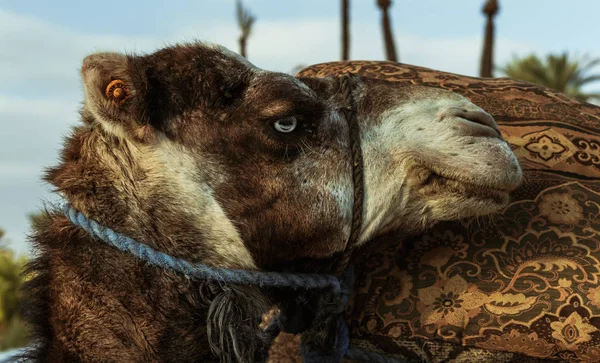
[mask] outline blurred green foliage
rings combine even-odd
[[[600,65],[600,59],[589,59],[585,57],[574,58],[565,52],[561,54],[548,54],[544,60],[535,55],[531,55],[521,58],[515,57],[502,68],[499,69],[511,78],[533,83],[550,88],[582,101],[600,100],[600,93],[587,93],[583,91],[583,87],[593,82],[600,81],[600,74],[589,74],[592,69]]]
[[[0,229],[0,351],[23,346],[28,343],[27,335],[28,335],[27,329],[19,313],[19,308],[22,302],[22,293],[20,289],[26,278],[23,274],[25,266],[27,262],[27,258],[23,256],[17,257],[10,249],[6,248],[3,244],[4,231]]]

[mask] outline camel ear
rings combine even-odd
[[[118,108],[127,102],[134,92],[134,88],[127,71],[128,65],[128,60],[126,56],[116,53],[97,53],[88,56],[84,59],[81,70],[87,102],[89,106],[113,108]]]
[[[119,53],[95,53],[84,58],[81,70],[85,93],[85,104],[88,110],[93,114],[95,119],[105,126],[107,130],[123,131],[137,137],[147,136],[151,129],[147,122],[141,118],[146,108],[144,98],[145,98],[139,90],[149,88],[145,84],[145,78],[138,74],[136,67],[132,65],[133,58]]]

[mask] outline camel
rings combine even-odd
[[[84,58],[81,70],[85,96],[79,123],[64,143],[59,164],[47,171],[45,178],[73,207],[100,223],[169,255],[212,266],[254,270],[307,272],[328,272],[350,235],[353,196],[348,132],[337,77],[301,78],[257,68],[243,58],[221,46],[198,42],[168,47],[146,55],[95,53]],[[136,258],[96,240],[71,222],[57,209],[48,208],[46,220],[31,238],[38,253],[29,270],[35,276],[26,286],[29,301],[25,310],[33,332],[33,345],[26,357],[37,362],[129,362],[260,361],[267,341],[260,325],[261,317],[286,294],[245,286],[224,286],[209,282],[191,280],[180,274],[150,266]],[[489,114],[457,93],[420,86],[407,86],[355,76],[350,79],[364,163],[363,223],[357,243],[361,244],[390,231],[418,233],[438,222],[480,216],[496,212],[507,204],[509,194],[522,180],[520,165]]]

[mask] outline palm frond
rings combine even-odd
[[[533,83],[556,90],[570,96],[585,101],[598,97],[593,93],[586,93],[582,91],[582,87],[589,84],[600,80],[600,74],[594,74],[590,75],[587,73],[600,64],[600,59],[589,59],[586,57],[575,57],[571,56],[566,52],[558,54],[549,54],[542,60],[536,55],[531,55],[521,58],[515,57],[504,66],[499,68],[506,76],[520,80]]]
[[[242,31],[242,36],[247,38],[251,34],[252,27],[256,20],[256,17],[252,14],[251,14],[249,10],[244,7],[241,0],[236,0],[236,7],[237,21],[239,26]]]

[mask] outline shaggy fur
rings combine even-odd
[[[261,361],[268,340],[258,325],[264,313],[270,305],[263,294],[256,289],[242,286],[217,286],[208,283],[191,281],[182,276],[151,268],[90,239],[85,233],[72,227],[59,212],[50,212],[34,238],[40,256],[31,263],[27,272],[35,277],[26,283],[27,299],[22,309],[24,316],[32,325],[33,349],[23,356],[29,360],[41,362],[82,362],[103,361],[126,362],[156,361],[173,362],[212,361]]]
[[[145,56],[100,53],[86,57],[81,68],[86,98],[81,113],[82,122],[65,141],[59,165],[47,171],[46,180],[79,211],[102,224],[171,255],[211,266],[325,273],[347,241],[351,224],[352,188],[347,124],[340,111],[342,104],[337,79],[298,79],[288,75],[260,70],[224,48],[198,43],[167,48]],[[152,267],[89,237],[86,233],[69,223],[62,213],[51,210],[32,238],[38,254],[28,270],[35,276],[25,287],[29,301],[24,310],[32,327],[35,348],[28,357],[41,362],[135,362],[258,361],[267,341],[259,326],[262,314],[273,304],[286,303],[293,293],[282,291],[270,292],[251,287],[211,285]],[[522,175],[515,157],[497,132],[493,118],[458,95],[422,87],[401,88],[389,83],[352,78],[365,164],[364,226],[361,242],[398,227],[415,233],[437,221],[467,217],[495,211],[506,203],[508,192],[517,186]],[[117,79],[125,86],[125,99],[106,97],[105,88]],[[293,133],[277,133],[274,123],[292,118],[298,124]],[[314,314],[308,305],[305,314],[307,325]]]

